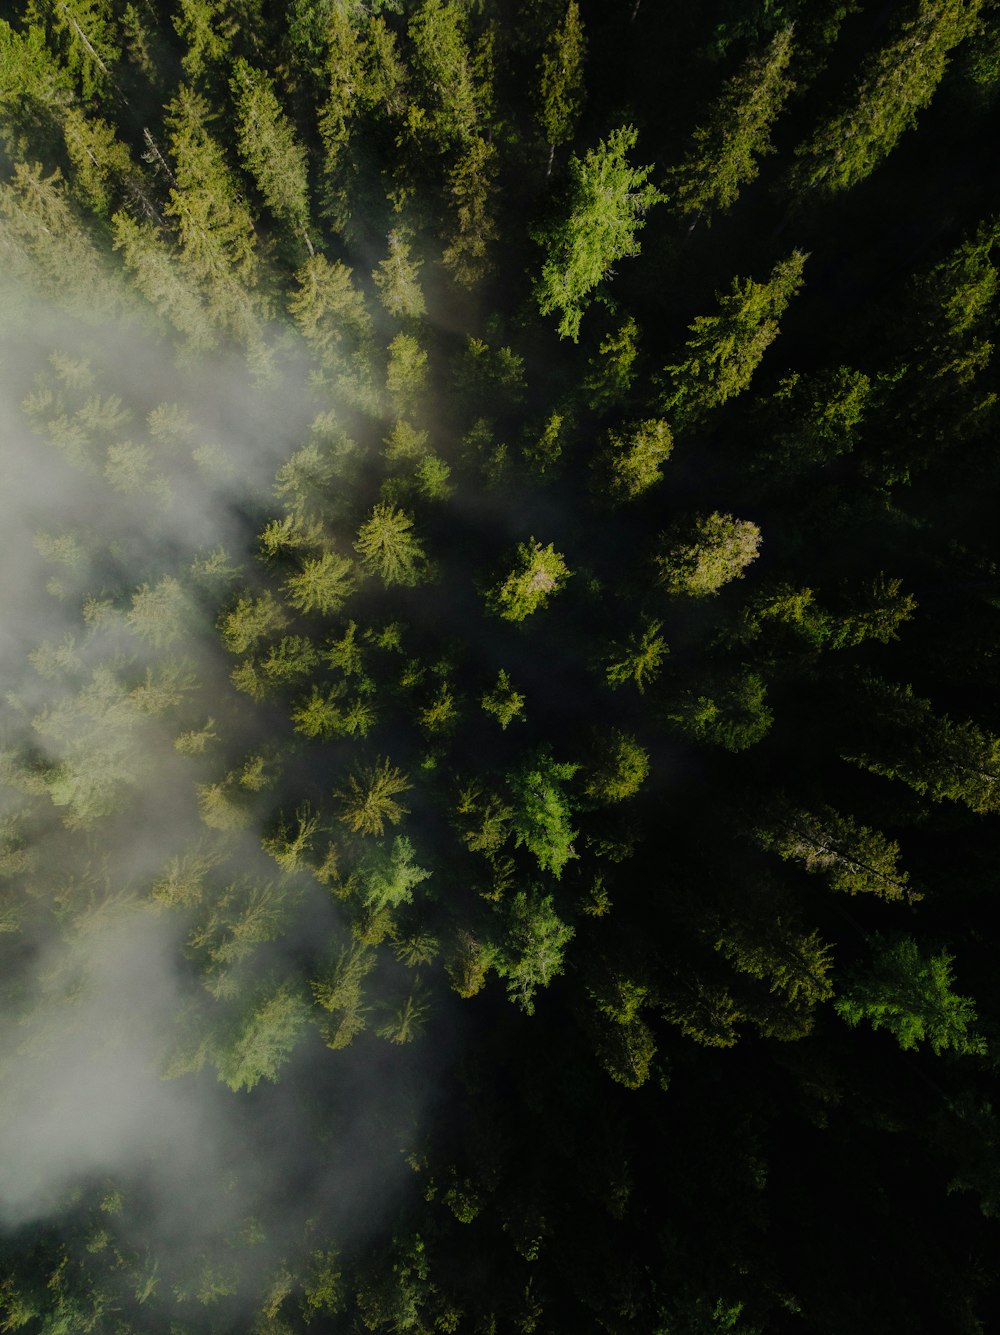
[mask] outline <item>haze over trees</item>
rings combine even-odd
[[[0,17],[0,676],[0,1330],[36,1335],[306,1335],[325,1332],[614,1335],[980,1335],[998,1312],[996,872],[1000,799],[998,464],[999,10],[987,0],[717,0],[668,6],[595,0],[323,0],[268,7],[257,0],[17,0]]]

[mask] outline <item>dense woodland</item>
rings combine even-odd
[[[1000,531],[997,524],[1000,11],[993,0],[291,0],[11,0],[0,18],[0,361],[4,470],[0,745],[0,1127],[0,1329],[29,1335],[376,1332],[692,1335],[974,1335],[1000,1317],[1000,978],[991,912],[1000,858]],[[164,1108],[202,1110],[172,1141]]]

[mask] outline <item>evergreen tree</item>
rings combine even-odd
[[[283,111],[267,74],[254,68],[241,58],[234,63],[231,83],[238,123],[237,140],[240,157],[274,217],[287,224],[303,239],[312,254],[312,246],[308,232],[309,207],[306,152],[296,139],[292,125]]]
[[[900,779],[922,794],[927,793],[935,802],[947,799],[961,802],[977,813],[1000,810],[1000,739],[971,723],[955,723],[946,715],[934,714],[930,701],[916,696],[912,688],[870,678],[865,684],[868,734],[849,758],[876,773]]]
[[[505,620],[520,621],[541,608],[551,596],[562,588],[571,574],[561,554],[555,551],[552,544],[545,548],[533,538],[526,544],[519,544],[517,551],[517,564],[510,574],[486,593],[486,604],[489,611]]]
[[[693,217],[692,225],[717,210],[727,211],[737,199],[742,186],[758,176],[757,158],[773,151],[769,132],[794,87],[786,72],[793,53],[791,26],[780,31],[762,54],[751,56],[727,83],[707,122],[693,132],[694,148],[684,162],[667,174],[666,189],[681,216]]]
[[[779,332],[778,319],[801,285],[806,255],[796,250],[785,260],[778,263],[764,283],[734,278],[731,294],[719,297],[719,314],[699,317],[689,327],[692,336],[685,344],[687,354],[681,362],[666,366],[663,375],[662,409],[676,429],[698,426],[712,409],[720,406],[747,388],[764,354]]]
[[[853,1027],[865,1019],[874,1029],[887,1028],[904,1050],[913,1049],[926,1040],[935,1055],[950,1049],[959,1055],[986,1053],[986,1041],[974,1032],[977,1017],[974,1000],[951,991],[953,956],[946,951],[933,955],[924,955],[913,937],[905,935],[885,936],[875,935],[872,939],[873,953],[870,962],[847,973],[844,988],[833,1004],[839,1015]]]
[[[359,554],[362,566],[368,573],[380,576],[385,584],[415,585],[424,576],[427,558],[419,541],[413,532],[413,518],[403,510],[390,505],[375,505],[370,518],[359,529],[355,549]]]
[[[828,121],[798,151],[800,159],[791,172],[791,190],[800,197],[814,190],[826,196],[849,188],[868,176],[893,149],[901,136],[916,123],[918,113],[929,104],[945,72],[952,49],[975,29],[980,6],[978,0],[918,0],[901,24],[896,38],[867,60],[850,103]]]
[[[345,806],[340,818],[355,833],[382,836],[386,822],[397,825],[408,810],[395,799],[412,786],[404,775],[386,760],[349,776],[347,788],[334,793]]]
[[[822,806],[815,812],[788,807],[778,813],[775,823],[758,831],[758,838],[782,857],[797,862],[807,871],[825,874],[832,888],[847,894],[870,893],[889,900],[905,898],[910,902],[915,898],[909,888],[907,874],[896,867],[900,848],[878,832],[858,824],[827,806]]]
[[[663,535],[663,551],[656,559],[659,581],[670,593],[698,597],[715,594],[725,584],[734,579],[742,577],[746,569],[757,557],[761,541],[760,530],[754,523],[716,512],[708,516],[700,516],[688,524],[678,525],[672,533]]]
[[[534,238],[549,252],[534,290],[541,315],[560,312],[559,336],[578,341],[581,318],[595,291],[618,260],[640,254],[636,234],[644,225],[643,214],[662,199],[660,192],[648,182],[652,167],[632,168],[626,156],[638,141],[638,133],[631,125],[617,129],[581,159],[573,157],[570,162],[569,216],[538,231]]]
[[[547,175],[551,174],[556,149],[571,140],[584,102],[584,86],[583,69],[586,52],[586,43],[577,0],[569,0],[563,21],[550,32],[539,67],[538,119],[543,138],[549,149]]]

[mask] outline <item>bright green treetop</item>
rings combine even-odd
[[[533,538],[528,543],[518,545],[516,566],[505,579],[488,591],[486,601],[488,609],[505,620],[520,621],[543,606],[551,595],[559,591],[571,575],[561,554],[556,552],[552,544],[545,548]]]
[[[558,331],[561,337],[578,340],[581,318],[597,286],[612,273],[612,266],[620,259],[639,255],[640,248],[635,235],[644,226],[644,213],[664,198],[657,188],[647,183],[653,167],[632,167],[626,155],[637,143],[638,133],[631,125],[618,128],[581,159],[573,157],[569,165],[571,179],[568,216],[538,231],[534,237],[549,252],[534,290],[541,314],[560,312]]]

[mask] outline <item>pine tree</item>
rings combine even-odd
[[[719,314],[699,317],[689,327],[692,336],[686,343],[684,360],[666,367],[662,379],[662,409],[677,430],[699,425],[707,414],[747,388],[764,354],[779,332],[778,319],[801,285],[806,254],[795,250],[787,259],[778,263],[764,283],[734,278],[730,295],[719,296]]]
[[[871,678],[866,681],[862,698],[866,707],[866,733],[846,757],[876,773],[901,780],[922,794],[928,794],[933,801],[958,800],[975,812],[984,813],[1000,810],[1000,739],[971,722],[955,723],[946,715],[934,714],[931,702],[915,695],[912,688]]]
[[[757,557],[761,541],[760,529],[753,523],[716,512],[708,516],[699,516],[687,524],[680,524],[670,533],[662,535],[663,551],[656,559],[659,581],[670,593],[698,597],[715,594],[725,584],[744,575],[746,569]]]
[[[552,897],[522,890],[517,892],[507,908],[502,936],[496,947],[492,961],[498,975],[506,981],[508,996],[530,1015],[534,1012],[536,991],[547,986],[563,969],[565,948],[575,931],[558,917]]]
[[[505,620],[520,621],[543,607],[550,597],[564,586],[571,574],[562,555],[555,550],[552,544],[545,548],[532,537],[527,544],[520,544],[517,550],[515,567],[505,578],[486,593],[486,604],[489,611]]]
[[[421,544],[413,532],[413,518],[403,510],[390,505],[375,505],[370,518],[360,527],[355,545],[363,567],[368,573],[380,576],[386,585],[399,584],[406,586],[418,584],[425,571],[427,559]]]
[[[413,787],[405,776],[385,759],[380,763],[349,776],[347,788],[334,793],[345,805],[340,818],[355,833],[382,836],[386,822],[398,825],[408,809],[394,799],[400,794]]]
[[[652,167],[631,167],[626,156],[638,141],[638,132],[629,125],[615,131],[581,158],[571,158],[569,216],[535,233],[533,238],[549,252],[534,290],[541,315],[560,312],[559,336],[577,341],[582,317],[595,289],[610,273],[617,260],[638,255],[640,250],[635,234],[644,226],[643,215],[664,197],[654,186],[647,184]]]
[[[694,148],[685,161],[668,173],[665,188],[680,215],[693,218],[692,225],[716,211],[727,211],[738,197],[741,187],[758,176],[757,158],[773,151],[769,132],[794,87],[786,72],[792,56],[792,30],[789,26],[778,33],[763,53],[750,57],[726,85],[707,122],[693,133]]]
[[[793,193],[801,198],[811,191],[827,196],[850,188],[870,174],[893,149],[903,133],[916,123],[918,112],[929,104],[947,68],[951,50],[975,29],[980,8],[979,0],[918,0],[901,24],[896,38],[867,60],[850,104],[819,128],[813,138],[798,149],[799,161],[792,170],[790,182]]]
[[[308,232],[309,206],[306,151],[297,141],[294,131],[277,98],[272,82],[266,74],[239,58],[234,65],[230,82],[237,118],[237,142],[241,160],[254,181],[275,218],[287,224],[305,243],[311,254],[312,246]]]
[[[907,873],[896,868],[900,848],[877,831],[858,825],[829,806],[821,805],[813,812],[788,806],[776,813],[774,823],[758,829],[757,836],[766,847],[772,848],[783,858],[798,862],[806,871],[824,874],[833,890],[849,894],[870,893],[889,900],[905,898],[911,902],[915,898],[909,888]]]
[[[316,613],[326,616],[338,610],[357,588],[353,564],[349,558],[330,552],[325,552],[320,556],[305,560],[299,572],[289,577],[284,586],[290,605],[299,611],[307,614]]]
[[[985,1040],[974,1032],[977,1016],[973,999],[952,992],[954,957],[946,951],[929,955],[922,953],[914,938],[907,935],[883,936],[876,933],[871,939],[873,950],[871,961],[846,973],[843,989],[833,1004],[839,1015],[853,1028],[865,1019],[874,1029],[887,1028],[905,1051],[927,1042],[935,1054],[950,1050],[959,1055],[984,1054],[987,1049]]]
[[[84,101],[90,101],[107,92],[113,77],[113,69],[122,54],[116,42],[115,22],[109,0],[29,0],[24,13],[25,23],[30,27],[35,25],[46,30],[53,46],[59,53],[64,68],[77,79]]]
[[[253,337],[257,329],[257,313],[249,291],[256,279],[257,262],[253,221],[240,196],[234,176],[226,163],[222,148],[207,131],[212,117],[208,101],[183,86],[167,108],[167,122],[175,165],[173,186],[165,212],[176,222],[183,265],[200,288],[207,310],[220,325],[245,341]]]
[[[636,499],[662,480],[661,465],[669,458],[673,444],[672,435],[668,424],[661,419],[650,419],[629,425],[622,431],[609,431],[607,447],[600,459],[600,490],[610,492],[611,498],[618,504]]]
[[[418,319],[426,313],[424,296],[420,286],[419,277],[421,262],[412,258],[409,244],[401,232],[395,229],[388,234],[388,253],[375,270],[373,278],[383,305],[390,316],[399,319]]]
[[[538,119],[543,138],[549,149],[547,175],[551,174],[556,149],[571,139],[584,104],[584,91],[583,69],[586,53],[586,43],[577,0],[569,0],[563,21],[550,32],[539,67]]]

